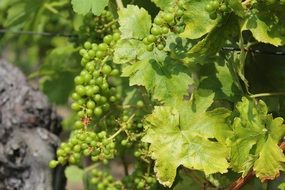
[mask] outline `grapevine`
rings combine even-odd
[[[73,111],[68,121],[70,136],[59,145],[54,159],[49,162],[49,167],[56,170],[60,164],[68,168],[75,164],[84,174],[84,184],[86,189],[128,190],[157,190],[164,189],[185,190],[190,188],[197,189],[227,189],[232,190],[243,189],[284,189],[284,183],[280,183],[285,171],[284,139],[285,133],[284,65],[285,27],[285,0],[192,0],[106,1],[94,1],[73,0],[60,4],[48,4],[48,12],[54,13],[45,29],[52,33],[56,24],[61,31],[65,28],[73,34],[66,40],[67,35],[53,37],[51,42],[45,42],[45,50],[48,55],[41,69],[44,76],[43,88],[46,89],[53,75],[67,80],[71,87],[66,93],[65,102]],[[112,163],[118,163],[123,168],[120,175],[114,175]],[[61,11],[69,8],[74,11],[64,12],[66,18],[62,20],[63,15],[57,16]],[[60,93],[64,85],[52,83],[59,88],[54,92]],[[69,69],[69,61],[76,65]],[[22,23],[27,28],[33,23]],[[6,16],[0,14],[0,20]],[[67,72],[69,77],[64,78]]]

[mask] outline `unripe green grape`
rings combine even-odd
[[[65,153],[64,150],[60,149],[59,148],[56,152],[57,156],[61,156],[66,154]]]
[[[87,103],[87,108],[92,109],[96,108],[94,107],[96,106],[94,101],[89,100]]]
[[[153,35],[149,35],[147,38],[147,40],[149,43],[149,44],[153,43],[156,39],[157,38]]]
[[[78,84],[75,88],[76,93],[80,95],[81,96],[85,95],[86,91],[84,87],[85,86],[79,85]]]
[[[104,81],[103,77],[98,77],[96,80],[96,84],[100,86],[101,85],[103,84],[103,79]]]
[[[105,42],[103,43],[110,44],[111,43],[113,39],[112,35],[108,35],[106,36],[105,36],[103,40]]]
[[[86,148],[83,152],[83,155],[87,157],[88,156],[90,155],[90,151],[87,149]]]
[[[74,125],[74,126],[76,129],[80,129],[84,127],[83,123],[80,121],[76,121]]]
[[[87,49],[91,49],[92,45],[91,43],[87,41],[87,42],[84,43],[84,48]]]
[[[164,26],[163,28],[162,26],[162,32],[163,34],[167,34],[169,32],[169,28]]]
[[[96,52],[95,51],[91,49],[91,50],[88,51],[88,55],[90,58],[94,58],[96,54]]]
[[[135,157],[140,157],[141,155],[142,154],[138,151],[135,151],[134,154]]]
[[[143,43],[146,45],[150,44],[150,43],[147,38],[146,36],[143,40]]]
[[[98,107],[97,106],[94,110],[94,112],[95,116],[99,117],[100,116],[104,113],[103,112],[102,108]]]
[[[74,83],[77,85],[85,83],[84,82],[84,78],[81,76],[76,76],[74,79]]]
[[[79,53],[82,57],[83,56],[88,53],[87,50],[83,49],[80,49]]]
[[[207,4],[205,8],[205,10],[209,13],[213,12],[215,10],[212,4]]]
[[[109,87],[108,83],[107,82],[103,82],[102,86],[101,84],[101,89],[104,91],[108,89]]]
[[[96,53],[96,57],[100,59],[104,57],[105,55],[106,54],[102,51],[98,50]]]
[[[97,93],[94,97],[95,102],[98,102],[96,103],[100,102],[101,98],[102,97],[98,94]]]
[[[61,164],[65,164],[66,162],[66,158],[61,156],[58,157],[58,162]]]
[[[84,71],[83,69],[80,73],[81,76],[83,76],[89,73],[88,71],[84,69]]]
[[[92,86],[96,84],[96,80],[95,79],[91,79],[89,82],[89,86],[90,85]]]
[[[76,113],[78,114],[77,115],[81,118],[85,116],[85,115],[84,111],[80,111]]]
[[[157,45],[157,47],[159,50],[163,50],[165,46],[164,45],[160,43],[160,44]]]
[[[184,11],[179,9],[180,10],[177,10],[176,14],[179,18],[180,17],[184,15]]]
[[[88,73],[84,75],[83,74],[84,80],[87,84],[92,78],[92,75]]]
[[[99,49],[99,50],[103,51],[107,51],[109,47],[106,43],[101,43],[101,45],[100,43],[98,47]]]
[[[120,33],[115,33],[113,34],[113,38],[116,42],[117,41],[120,39]]]
[[[72,92],[71,98],[74,100],[79,100],[81,98],[75,91],[73,94]]]
[[[84,59],[88,60],[92,59],[91,58],[88,53],[86,54],[84,54],[83,57]]]
[[[214,0],[210,2],[210,3],[213,7],[214,10],[218,9],[220,5],[220,4],[218,0]]]
[[[137,101],[136,105],[138,105],[136,106],[140,108],[144,107],[144,102],[142,100],[138,100],[140,101]]]
[[[110,96],[109,100],[111,101],[109,102],[114,102],[118,99],[114,96]]]
[[[140,181],[137,186],[138,188],[139,189],[144,188],[145,184],[145,182],[144,181]]]
[[[104,65],[102,69],[103,74],[106,74],[107,75],[111,73],[112,69],[109,65]]]
[[[100,103],[104,104],[105,103],[107,102],[107,98],[105,96],[101,96],[100,99]]]
[[[86,101],[84,101],[86,100],[82,98],[78,100],[77,99],[77,103],[81,105],[84,105]]]
[[[75,152],[80,152],[81,150],[81,146],[78,144],[74,146],[73,149]]]
[[[154,27],[151,29],[151,33],[156,36],[160,35],[161,33],[161,29],[158,27]]]
[[[95,70],[92,75],[96,78],[100,76],[100,72],[96,70]]]
[[[153,51],[154,47],[154,46],[155,45],[151,44],[146,47],[147,51]]]
[[[118,69],[113,69],[110,74],[112,76],[118,76],[120,73]]]
[[[49,167],[53,169],[54,168],[58,165],[58,161],[54,160],[51,160],[49,163]]]
[[[174,15],[171,13],[166,13],[163,17],[164,20],[168,23],[172,22],[174,19]]]
[[[71,155],[68,160],[69,163],[71,164],[75,164],[77,162],[76,158],[72,155]]]
[[[160,26],[162,26],[164,23],[163,19],[159,16],[158,16],[154,19],[154,23]]]
[[[98,49],[98,45],[96,43],[92,43],[92,50],[96,52]]]
[[[128,144],[128,140],[122,140],[121,143],[122,146],[126,146]]]
[[[71,106],[72,110],[77,111],[78,111],[82,108],[81,107],[78,103],[75,102],[71,104]]]

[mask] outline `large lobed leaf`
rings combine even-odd
[[[285,19],[285,6],[276,3],[276,8],[275,6],[268,8],[268,4],[267,6],[266,3],[258,3],[255,7],[255,8],[251,10],[243,26],[243,30],[250,30],[252,33],[255,39],[260,42],[272,44],[276,46],[278,46],[285,45],[285,33],[284,29]]]
[[[201,99],[196,99],[195,104],[185,101],[182,107],[178,109],[165,106],[156,107],[152,114],[145,119],[145,123],[147,127],[146,135],[144,136],[143,141],[150,143],[150,150],[152,158],[155,159],[155,170],[158,180],[164,185],[169,187],[172,185],[176,175],[176,171],[179,166],[182,165],[187,168],[204,171],[206,175],[219,172],[224,174],[229,166],[227,161],[227,157],[229,153],[226,142],[225,133],[230,134],[229,128],[225,123],[225,118],[229,115],[229,111],[225,109],[218,109],[208,112],[205,111],[211,104],[213,100],[213,95]]]
[[[277,118],[273,119],[272,116],[267,114],[268,111],[266,106],[263,101],[255,102],[256,101],[244,97],[241,102],[237,103],[235,116],[233,125],[234,137],[232,141],[231,154],[231,164],[234,170],[242,173],[246,175],[252,166],[256,174],[261,180],[272,179],[279,175],[279,170],[284,170],[285,157],[282,153],[282,150],[278,147],[278,143],[285,134],[285,126],[282,118]]]
[[[193,1],[188,1],[186,4],[185,19],[186,26],[185,31],[180,36],[192,39],[196,39],[201,37],[209,32],[215,27],[218,22],[218,20],[214,20],[210,19],[209,14],[205,9],[207,5],[212,1],[210,0],[202,0],[204,1],[198,0],[191,0]]]
[[[172,60],[166,61],[165,63],[161,63],[157,61],[153,60],[144,59],[135,63],[124,68],[122,76],[130,77],[130,85],[133,86],[133,85],[144,86],[151,94],[153,98],[162,102],[168,105],[175,105],[183,100],[184,96],[188,94],[189,85],[193,82],[191,78],[187,72],[185,72],[187,69],[184,65],[178,64]]]
[[[151,17],[146,10],[137,6],[133,5],[128,5],[127,8],[122,9],[118,12],[119,16],[119,22],[120,26],[121,36],[123,39],[130,38],[141,39],[147,36],[149,33],[151,25]]]

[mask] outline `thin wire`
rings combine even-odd
[[[244,50],[250,52],[257,54],[261,54],[274,55],[278,55],[282,56],[285,55],[285,52],[279,51],[274,51],[276,52],[262,50],[258,49],[254,49],[250,48],[251,49]],[[228,47],[223,47],[222,50],[225,51],[236,51],[238,52],[242,50],[240,48],[227,46]]]
[[[59,36],[70,38],[73,38],[78,36],[76,35],[70,34],[58,33],[42,32],[26,31],[17,31],[5,29],[0,29],[0,33],[7,34],[11,34],[28,35],[35,35],[46,36],[50,37]]]
[[[27,35],[37,35],[50,37],[59,36],[70,38],[75,38],[79,36],[72,34],[57,33],[43,32],[26,31],[20,30],[22,31],[18,31],[6,29],[0,29],[0,35],[1,33],[6,34],[10,34]],[[281,51],[277,51],[275,52],[262,50],[258,49],[253,49],[251,48],[246,50],[246,51],[251,52],[257,54],[264,54],[271,55],[284,56],[285,54],[285,52]],[[240,52],[241,50],[240,48],[236,47],[227,46],[222,48],[223,51],[231,51]]]

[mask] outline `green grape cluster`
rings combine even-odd
[[[116,102],[120,99],[120,95],[117,88],[118,82],[119,70],[115,68],[113,62],[107,59],[108,55],[112,54],[112,48],[119,39],[121,34],[115,33],[112,35],[108,35],[104,38],[104,42],[99,44],[87,42],[84,43],[84,48],[80,50],[80,53],[83,57],[81,63],[84,67],[78,76],[76,76],[74,80],[75,84],[75,91],[71,96],[74,102],[72,103],[71,108],[78,113],[79,118],[91,118],[94,116],[100,118],[103,114],[105,112],[109,111],[112,104]],[[84,126],[81,121],[77,121],[75,127],[78,129]]]
[[[91,131],[86,131],[78,130],[74,132],[74,133],[66,143],[61,143],[61,144],[56,153],[57,155],[57,160],[50,161],[49,165],[52,169],[58,165],[56,164],[66,164],[67,162],[71,164],[76,164],[79,162],[83,155],[87,157],[87,156],[91,156],[92,161],[99,161],[107,162],[107,160],[112,159],[116,153],[115,144],[112,139],[107,138],[105,130],[97,134]]]
[[[125,176],[122,180],[123,183],[125,188],[128,189],[145,190],[155,190],[157,186],[157,182],[156,177],[143,172],[140,168],[136,168],[136,169],[131,175]]]
[[[181,0],[177,2],[177,6],[171,7],[166,10],[167,11],[162,11],[155,17],[153,26],[152,26],[151,30],[151,34],[144,38],[143,41],[146,46],[147,44],[147,50],[149,51],[153,51],[154,47],[155,47],[160,50],[164,50],[166,43],[166,35],[170,32],[180,33],[182,32],[184,28],[184,24],[183,19],[185,3]]]
[[[134,153],[134,156],[138,158],[142,158],[147,159],[149,154],[149,146],[148,144],[141,141],[139,142],[138,143],[136,147],[136,149]]]
[[[230,12],[230,9],[226,3],[227,2],[225,2],[221,0],[213,0],[208,4],[207,4],[206,8],[205,8],[207,12],[208,12],[211,19],[215,20],[218,16],[218,14],[224,14]]]
[[[95,188],[98,190],[118,190],[122,189],[122,183],[121,185],[120,181],[115,180],[108,172],[101,171],[96,169],[93,169],[91,172],[91,184],[95,185]]]
[[[91,13],[87,15],[83,18],[83,23],[79,28],[78,37],[79,37],[78,41],[85,41],[89,40],[97,42],[102,40],[105,35],[111,34],[118,31],[118,26],[117,22],[110,11],[104,10],[100,16],[95,16]]]

